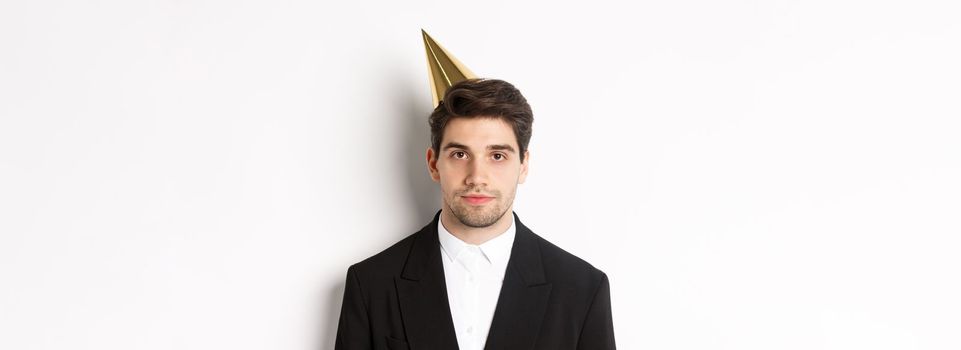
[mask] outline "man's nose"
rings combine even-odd
[[[480,186],[486,186],[488,181],[488,168],[486,163],[481,159],[473,158],[475,159],[471,159],[468,165],[468,171],[467,176],[465,179],[465,184],[469,185]]]

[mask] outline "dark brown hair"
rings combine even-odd
[[[444,130],[449,121],[454,118],[466,118],[483,117],[500,118],[512,126],[519,148],[520,161],[524,162],[524,155],[529,143],[532,133],[533,114],[531,108],[521,93],[511,84],[505,81],[496,79],[469,79],[453,85],[446,92],[441,102],[434,110],[430,116],[429,120],[432,148],[435,154],[439,155]]]

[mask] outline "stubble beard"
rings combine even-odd
[[[473,192],[470,190],[456,193],[453,203],[449,202],[447,203],[452,213],[460,222],[469,227],[476,228],[482,228],[491,226],[503,217],[512,203],[513,199],[513,194],[510,198],[506,198],[507,203],[500,201],[503,197],[496,193],[487,194],[494,196],[494,200],[484,206],[477,207],[464,204],[459,197]]]

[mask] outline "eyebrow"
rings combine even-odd
[[[500,150],[507,151],[511,153],[516,153],[516,151],[511,145],[505,144],[497,144],[495,145],[489,145],[485,148],[488,150]],[[458,148],[468,150],[470,150],[470,147],[456,142],[449,142],[442,148],[443,152],[451,148]]]

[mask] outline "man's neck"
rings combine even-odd
[[[447,231],[457,238],[469,244],[478,245],[482,244],[506,232],[513,222],[512,207],[495,223],[486,227],[472,227],[465,225],[448,210],[442,210],[440,218],[442,224]]]

